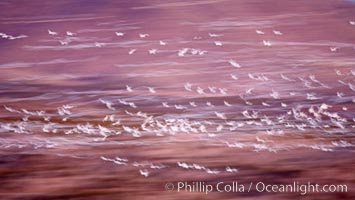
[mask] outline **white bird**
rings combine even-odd
[[[120,37],[124,36],[125,33],[121,32],[115,32],[116,36]]]
[[[0,33],[0,36],[3,38],[10,39],[8,40],[13,40],[23,38],[29,37],[26,35],[22,35],[24,34],[17,36],[8,35],[4,33]]]
[[[52,128],[53,130],[53,123],[49,123],[51,124],[44,124],[42,128],[42,131],[46,133],[52,132],[51,131]]]
[[[149,176],[150,172],[147,170],[139,170],[139,172],[142,176],[147,177]]]
[[[128,164],[124,161],[117,160],[113,159],[109,159],[105,161],[110,161],[118,165],[126,165]],[[102,159],[104,160],[103,157]]]
[[[268,47],[272,46],[271,42],[266,40],[263,40],[263,45],[266,46],[270,46]]]
[[[121,121],[119,120],[117,120],[113,123],[111,124],[114,126],[122,124],[121,123]],[[119,133],[118,131],[116,134]]]
[[[295,81],[292,79],[291,79],[283,74],[281,73],[280,75],[283,80],[291,81]]]
[[[197,107],[196,103],[194,102],[189,102],[189,104],[193,107]]]
[[[336,80],[341,84],[346,86],[349,85],[345,82],[341,80]],[[341,74],[342,77],[344,74]],[[339,72],[341,73],[340,70]]]
[[[227,91],[229,91],[225,88],[218,88],[220,93],[223,95],[227,95]]]
[[[133,55],[131,54],[135,53],[136,49],[131,49],[128,53],[129,55]]]
[[[332,107],[331,105],[328,105],[324,103],[323,102],[319,108],[319,112],[323,112],[321,111],[326,110]]]
[[[54,35],[58,35],[58,33],[50,30],[48,28],[48,34],[54,36]]]
[[[232,105],[226,101],[224,101],[224,105],[228,107],[231,107]]]
[[[179,167],[187,169],[191,168],[193,167],[187,164],[188,163],[181,162],[177,162],[177,164]]]
[[[338,49],[338,47],[330,47],[330,51],[332,52],[336,52]]]
[[[181,57],[185,56],[185,55],[189,50],[189,48],[182,48],[184,49],[180,49],[178,52],[178,56]]]
[[[24,116],[23,118],[22,116],[22,121],[27,122],[29,120],[29,116]]]
[[[148,87],[149,92],[152,93],[156,93],[155,89],[152,87]]]
[[[238,172],[238,169],[229,167],[228,165],[226,168],[226,172],[233,173]]]
[[[280,31],[274,30],[273,29],[273,33],[276,35],[283,35]]]
[[[96,42],[95,41],[95,46],[100,48],[104,46],[105,44],[104,43]]]
[[[71,115],[71,111],[66,109],[62,107],[57,109],[58,114],[62,116],[67,115]]]
[[[235,80],[238,80],[238,77],[236,75],[232,74],[231,73],[231,78]]]
[[[274,98],[275,99],[280,99],[280,97],[279,93],[273,90],[272,91],[270,94],[270,96]]]
[[[252,106],[254,104],[252,102],[245,100],[244,99],[245,104],[250,105],[248,106]]]
[[[221,173],[217,170],[206,169],[205,171],[209,174],[218,174]]]
[[[158,51],[158,49],[152,49],[148,50],[149,54],[156,54]]]
[[[166,108],[169,108],[170,107],[167,102],[162,102],[162,106]]]
[[[232,59],[230,60],[229,61],[229,62],[232,66],[237,68],[241,68],[241,65],[234,60]]]
[[[341,92],[337,92],[337,96],[340,98],[342,98],[344,95],[345,94]]]
[[[267,141],[263,139],[262,139],[257,136],[256,138],[257,142],[265,143]]]
[[[335,68],[335,73],[340,76],[343,76],[344,75],[340,70],[336,69]]]
[[[4,33],[0,33],[0,36],[3,38],[8,38],[10,36]]]
[[[209,33],[207,34],[211,37],[219,37],[224,35],[222,34]]]
[[[200,125],[200,127],[198,128],[200,132],[205,133],[207,132],[206,127],[204,125]]]
[[[107,121],[113,122],[115,119],[115,115],[106,115],[103,120],[104,122]]]
[[[208,51],[197,49],[196,52],[197,50],[197,54],[201,56],[206,54]]]
[[[317,100],[321,98],[317,97],[316,97],[314,93],[306,93],[306,99],[309,100]]]
[[[99,133],[101,135],[105,137],[105,139],[108,135],[109,134],[111,133],[111,130],[107,128],[100,125],[98,125]]]
[[[355,21],[349,21],[350,26],[351,25],[355,25]]]
[[[188,109],[184,106],[180,105],[174,105],[177,110],[179,110]]]
[[[264,32],[260,30],[256,30],[256,33],[260,35],[264,35],[265,33]]]
[[[216,93],[216,89],[218,88],[209,86],[208,88],[210,92],[215,93]]]
[[[68,45],[70,43],[68,41],[60,40],[59,39],[60,44],[64,46],[64,45]]]
[[[167,43],[163,41],[160,40],[159,43],[160,45],[165,46]]]
[[[68,31],[66,31],[66,35],[71,36],[77,35],[75,33]]]
[[[127,85],[126,84],[126,89],[128,92],[132,92],[133,91],[131,87]]]
[[[204,94],[204,90],[200,87],[196,87],[198,88],[196,90],[198,94]]]
[[[353,91],[355,91],[355,85],[351,84],[353,83],[348,83],[349,88]]]
[[[62,106],[64,109],[71,109],[75,107],[76,106],[66,104]]]
[[[206,102],[206,105],[210,107],[214,107],[214,106],[211,102],[207,101],[209,102]]]
[[[137,128],[133,128],[132,131],[132,136],[135,137],[141,137],[141,133]]]
[[[184,84],[184,86],[185,90],[190,91],[192,91],[192,84],[188,82]]]
[[[140,32],[139,37],[141,38],[145,38],[149,36],[149,34],[141,34]]]
[[[4,33],[0,33],[0,36],[3,38],[8,38],[10,36]]]
[[[121,99],[118,99],[118,102],[125,105],[129,105],[129,102],[126,101]]]
[[[271,105],[265,102],[262,102],[262,105],[265,106],[270,107]]]
[[[245,93],[248,94],[252,94],[252,90],[254,90],[254,88],[250,88],[246,90]]]
[[[227,119],[224,113],[216,112],[215,111],[215,115],[219,118],[224,120]]]
[[[21,113],[21,112],[12,108],[5,105],[4,104],[4,108],[8,111],[14,113]]]
[[[167,167],[164,165],[157,165],[151,164],[150,167],[152,169],[162,169]]]
[[[232,143],[232,144],[228,142],[224,143],[229,147],[236,148],[244,148],[246,145],[242,143]]]
[[[221,41],[214,41],[214,44],[217,46],[222,46],[223,45]]]
[[[136,103],[130,102],[129,101],[128,105],[133,108],[137,108],[138,107],[134,104]]]

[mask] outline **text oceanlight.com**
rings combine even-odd
[[[229,193],[246,193],[250,192],[271,193],[298,193],[301,195],[305,195],[308,193],[324,193],[345,192],[349,191],[347,185],[343,184],[320,184],[308,182],[306,183],[300,183],[296,181],[292,182],[289,184],[275,184],[263,182],[258,182],[240,183],[236,181],[232,182],[226,182],[208,183],[201,181],[189,182],[166,183],[165,188],[168,191],[186,192],[197,193],[202,193],[207,194],[212,192]]]

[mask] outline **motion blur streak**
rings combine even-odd
[[[110,0],[13,1],[3,0],[0,6],[0,199],[15,200],[74,199],[148,199],[299,199],[299,193],[263,193],[252,189],[247,193],[224,193],[212,192],[207,195],[201,193],[166,191],[166,184],[180,182],[203,182],[207,185],[237,181],[241,184],[262,182],[279,185],[295,182],[340,185],[347,185],[348,192],[307,193],[307,199],[355,199],[354,151],[355,115],[355,5],[354,1],[326,0],[303,1],[285,0],[202,0],[197,1],[157,0],[116,1]]]

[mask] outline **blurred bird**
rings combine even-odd
[[[111,102],[100,99],[99,100],[100,102],[106,105],[107,108],[111,110],[115,110],[114,106],[113,108],[113,103]]]
[[[158,51],[158,49],[152,49],[148,50],[149,54],[156,54]]]
[[[263,40],[263,44],[264,46],[268,46],[268,47],[272,46],[271,42],[266,40]]]
[[[133,55],[131,54],[135,53],[136,49],[131,49],[128,53],[129,55]]]
[[[128,92],[132,92],[133,91],[131,87],[127,85],[126,84],[126,89]]]
[[[96,42],[95,41],[95,46],[100,48],[104,46],[105,44],[104,43]]]
[[[149,36],[149,34],[141,34],[140,32],[139,37],[141,38],[145,38]]]
[[[58,33],[50,30],[48,28],[48,34],[54,36],[54,35],[58,35]]]
[[[77,35],[75,33],[68,31],[66,31],[66,35],[68,36],[72,36]]]
[[[139,170],[139,172],[142,176],[147,177],[149,176],[150,172],[147,170]]]
[[[163,41],[160,40],[159,43],[160,45],[165,46],[167,43]]]
[[[264,35],[265,33],[264,32],[260,30],[256,30],[256,33],[260,35]]]
[[[209,33],[207,34],[211,37],[219,37],[224,35],[222,34]]]
[[[231,73],[231,78],[235,80],[238,80],[238,77],[236,75],[232,74]]]
[[[222,46],[223,45],[221,41],[214,41],[214,44],[217,46]]]
[[[156,93],[155,89],[152,87],[148,87],[149,92],[152,93]]]
[[[330,47],[330,51],[332,52],[336,52],[338,49],[338,47]]]
[[[232,105],[226,101],[224,101],[224,105],[228,107],[231,107]]]
[[[237,68],[241,68],[241,65],[234,60],[230,59],[232,60],[229,60],[229,62],[232,66]]]
[[[226,168],[226,172],[233,173],[238,172],[238,169],[229,167],[228,165]]]
[[[115,32],[116,36],[120,37],[124,36],[124,33],[122,32]]]
[[[273,33],[276,35],[283,35],[280,31],[274,30],[273,29]]]
[[[184,84],[184,86],[185,90],[190,91],[192,91],[192,84],[191,84],[188,82]]]

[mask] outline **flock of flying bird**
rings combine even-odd
[[[310,92],[291,92],[285,93],[272,89],[263,96],[263,102],[253,102],[254,87],[246,88],[243,94],[237,95],[239,103],[233,103],[229,100],[232,95],[227,88],[211,86],[205,87],[189,82],[181,83],[181,87],[188,95],[200,98],[206,98],[206,101],[195,101],[190,98],[184,103],[162,101],[156,107],[174,115],[162,115],[140,111],[139,102],[125,98],[108,99],[103,97],[96,100],[108,112],[100,120],[92,123],[64,124],[68,121],[75,122],[75,110],[77,105],[66,104],[57,108],[55,112],[40,110],[21,109],[8,105],[2,107],[7,111],[21,118],[12,122],[0,122],[0,131],[21,134],[33,134],[38,132],[58,134],[87,136],[97,142],[103,142],[124,134],[137,138],[148,136],[173,136],[177,134],[196,134],[201,139],[211,140],[227,147],[275,152],[300,148],[309,148],[324,151],[333,151],[337,148],[346,148],[355,146],[351,142],[344,139],[335,140],[327,144],[280,144],[266,138],[270,136],[281,137],[291,133],[303,133],[314,131],[324,134],[340,133],[352,135],[355,127],[355,120],[354,115],[350,116],[343,114],[338,110],[331,110],[338,105],[332,105],[320,95]],[[335,102],[348,102],[351,109],[355,103],[355,84],[340,79],[342,77],[355,77],[355,70],[343,71],[337,69],[333,72],[339,79],[336,83],[346,88],[347,94],[339,91],[334,94]],[[119,165],[129,165],[140,168],[139,173],[148,178],[150,170],[167,168],[172,166],[147,162],[130,161],[126,158],[101,156],[100,159]],[[325,90],[331,90],[332,86],[322,82],[314,75],[310,75],[306,78],[296,78],[278,72],[279,79],[307,89],[319,88]],[[211,174],[221,173],[220,169],[213,169],[194,163],[178,162],[176,166],[185,169],[201,170]],[[177,51],[177,56],[197,55],[202,56],[209,52],[204,49],[182,48]],[[66,30],[65,37],[59,38],[59,43],[65,46],[70,44],[79,34]],[[264,74],[253,73],[247,73],[247,78],[252,81],[268,82],[271,78]],[[238,137],[253,133],[264,133],[256,135],[252,141],[238,141]],[[243,67],[236,59],[230,59],[225,61],[236,70]],[[13,36],[0,32],[1,37],[8,40],[26,38],[26,35]],[[282,101],[285,96],[310,102],[306,106],[293,101]],[[159,88],[145,86],[148,95],[159,95]],[[128,97],[134,95],[135,87],[125,84],[125,92]],[[198,112],[204,113],[207,118],[203,119],[183,116]],[[21,148],[25,146],[11,144],[1,141],[0,148],[16,147]],[[230,173],[238,172],[237,168],[226,166],[224,171]],[[219,102],[207,100],[216,96],[227,97]],[[39,148],[55,148],[57,144],[52,143],[37,147]],[[273,109],[277,108],[274,114],[264,114],[263,109]],[[263,40],[262,45],[269,47],[274,46],[270,40]],[[223,34],[209,33],[209,38],[221,38]],[[60,34],[52,30],[48,30],[49,35],[57,38]],[[105,47],[105,43],[96,42],[92,45],[100,48]],[[159,54],[159,49],[149,49],[148,54]],[[281,36],[285,33],[273,29],[272,33],[277,36]],[[217,46],[223,46],[223,41],[216,40],[212,43]],[[125,37],[125,32],[113,32],[118,37]],[[143,39],[151,35],[141,32],[138,37]],[[238,81],[240,77],[232,73],[229,78]],[[238,142],[233,142],[223,137],[236,137]],[[157,42],[162,46],[169,45],[166,41],[161,40]],[[257,35],[266,35],[263,30],[255,30]],[[138,49],[129,49],[128,54],[133,55]],[[342,106],[340,111],[345,112],[350,108],[346,106]],[[340,47],[330,47],[330,51],[335,52]],[[126,118],[133,119],[131,123],[124,123]],[[239,113],[233,111],[240,108],[245,108]],[[349,21],[350,25],[355,25],[355,21]]]

